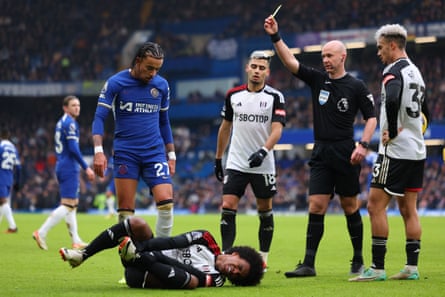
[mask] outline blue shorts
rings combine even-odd
[[[172,184],[168,164],[165,153],[153,150],[143,155],[141,154],[135,154],[127,152],[115,151],[114,156],[114,169],[113,167],[114,178],[122,178],[139,180],[140,177],[147,185],[150,189],[159,184]]]
[[[79,195],[79,193],[80,177],[79,172],[74,172],[66,173],[66,172],[62,174],[60,172],[56,172],[59,185],[59,189],[61,198],[67,198],[78,199]]]
[[[8,198],[10,196],[11,190],[11,186],[5,185],[0,185],[0,198]]]

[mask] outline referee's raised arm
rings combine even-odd
[[[286,68],[294,74],[298,72],[300,64],[281,37],[278,28],[278,24],[275,18],[271,15],[265,19],[264,26],[265,31],[269,35],[277,53],[280,59]]]

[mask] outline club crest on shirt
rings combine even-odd
[[[157,98],[159,96],[159,92],[158,89],[154,88],[153,87],[150,91],[150,93],[153,98]]]
[[[319,96],[318,98],[320,105],[323,105],[328,101],[330,92],[325,90],[320,90]]]

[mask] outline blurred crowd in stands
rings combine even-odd
[[[245,38],[259,36],[264,36],[263,21],[276,7],[275,1],[258,1],[254,0],[234,1],[210,0],[191,0],[187,1],[173,0],[156,1],[152,0],[112,1],[58,1],[44,0],[38,1],[18,0],[16,1],[0,1],[0,81],[52,81],[83,80],[102,80],[117,69],[129,65],[120,65],[120,57],[123,46],[134,30],[147,29],[154,31],[154,38],[165,48],[168,58],[187,53],[185,44],[179,35],[164,29],[166,24],[203,20],[228,18],[232,20],[213,37],[221,34],[226,38]],[[279,13],[281,31],[295,33],[373,27],[386,23],[398,22],[403,24],[445,21],[445,5],[443,0],[404,0],[382,1],[365,0],[345,1],[307,1],[287,0]]]
[[[155,38],[167,50],[167,57],[178,55],[182,50],[183,43],[171,32],[163,31],[163,22],[178,23],[185,21],[236,16],[217,38],[245,38],[264,35],[262,24],[265,17],[275,9],[271,1],[237,1],[205,0],[175,1],[134,0],[124,4],[120,1],[107,1],[106,5],[100,1],[18,1],[0,1],[0,82],[34,82],[88,80],[102,80],[119,69],[122,46],[134,30],[151,28],[155,33]],[[28,211],[53,208],[59,201],[58,185],[54,172],[55,159],[53,137],[55,123],[62,113],[61,98],[2,98],[1,125],[8,125],[21,155],[23,170],[21,190],[12,195],[13,208]],[[293,33],[379,26],[386,22],[415,23],[445,21],[444,1],[395,0],[391,1],[333,1],[335,9],[324,1],[319,0],[311,2],[288,0],[279,13],[281,31]],[[174,180],[176,208],[196,213],[207,211],[218,211],[221,200],[222,187],[213,174],[214,149],[216,144],[216,130],[219,125],[219,119],[203,121],[196,118],[189,121],[172,122],[178,158],[176,175]],[[293,150],[277,152],[278,170],[278,193],[274,201],[274,209],[286,211],[303,211],[307,208],[308,153],[302,146]],[[433,122],[445,124],[445,61],[442,48],[426,49],[419,45],[408,49],[411,57],[422,71],[427,85],[427,97]],[[286,94],[288,119],[286,129],[311,128],[312,119],[311,103],[304,91],[304,85],[290,75],[275,58],[269,83]],[[441,158],[431,157],[427,162],[419,209],[445,209],[445,166]],[[378,104],[382,66],[375,56],[375,49],[351,51],[347,67],[363,79],[373,93]],[[91,123],[97,99],[93,97],[81,98],[82,112],[78,120],[81,128],[80,145],[83,155],[92,155]],[[82,178],[79,211],[86,211],[97,206],[97,195],[104,192],[110,179],[98,179],[92,184]],[[211,97],[202,96],[197,89],[185,99],[191,104],[211,101],[223,103],[225,90],[220,90]],[[363,162],[361,199],[365,208],[372,161]],[[152,208],[149,190],[141,186],[137,199],[137,208]],[[249,188],[238,209],[248,212],[255,209],[255,200]],[[104,144],[107,154],[111,154],[112,140],[112,127],[110,122]],[[319,55],[300,58],[319,67]],[[330,210],[340,211],[335,198]],[[338,7],[347,5],[344,9]]]

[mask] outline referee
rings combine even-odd
[[[347,55],[346,47],[338,40],[330,41],[323,46],[321,55],[324,71],[318,70],[301,64],[291,52],[286,44],[280,37],[276,20],[272,15],[265,19],[264,28],[269,35],[278,55],[285,66],[292,74],[303,81],[311,88],[314,123],[314,134],[315,144],[309,164],[310,168],[309,197],[309,210],[306,238],[306,249],[303,263],[299,263],[295,270],[284,273],[286,277],[304,277],[316,275],[315,264],[316,253],[324,231],[324,219],[330,201],[335,194],[339,195],[342,208],[346,217],[347,226],[353,248],[353,255],[350,274],[359,274],[364,268],[362,253],[363,237],[363,226],[356,195],[360,192],[359,176],[360,172],[360,163],[364,160],[369,144],[377,123],[373,97],[363,82],[350,75],[345,69],[345,62]],[[359,109],[366,122],[361,140],[357,146],[353,140],[354,130],[354,122]]]

